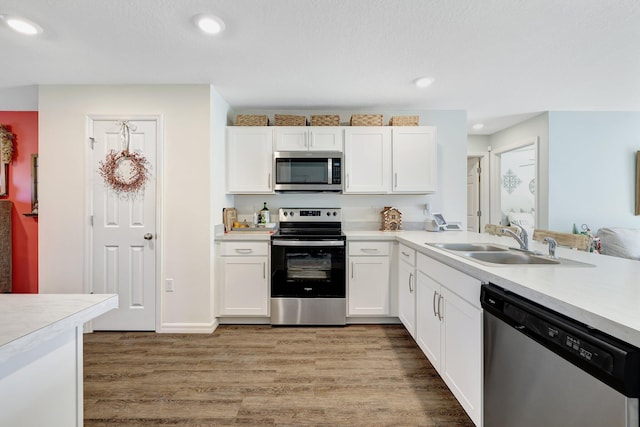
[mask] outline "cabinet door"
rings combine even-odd
[[[416,317],[416,342],[432,364],[436,370],[440,370],[441,360],[441,322],[438,310],[443,311],[442,307],[443,301],[439,284],[422,272],[418,270],[417,274]]]
[[[348,285],[348,316],[367,315],[390,315],[390,279],[389,275],[390,267],[389,256],[350,256],[349,261],[350,267]]]
[[[236,193],[255,194],[262,193],[273,193],[272,179],[273,151],[273,129],[268,127],[227,127],[227,162],[226,166],[227,172],[227,193]]]
[[[398,278],[398,315],[401,321],[409,332],[415,339],[415,318],[416,314],[415,303],[415,268],[404,261],[399,261]]]
[[[318,151],[341,152],[343,151],[343,142],[344,138],[343,133],[344,131],[342,127],[335,126],[318,126],[318,127],[309,127],[309,151]]]
[[[436,127],[394,127],[392,139],[393,177],[392,191],[402,193],[429,193],[437,190],[437,164],[436,141]]]
[[[447,385],[477,426],[481,424],[482,371],[482,311],[442,286],[443,306],[441,368],[439,372]]]
[[[345,149],[344,153],[345,175],[344,193],[367,193],[382,194],[390,192],[390,185],[391,129],[387,127],[353,127],[345,129]]]
[[[268,257],[221,257],[220,315],[269,316],[269,268]]]
[[[303,126],[279,126],[275,128],[275,151],[308,151],[309,147],[309,136],[307,128]]]

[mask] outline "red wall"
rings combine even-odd
[[[14,293],[38,293],[38,219],[22,215],[31,212],[31,154],[38,154],[38,111],[12,112],[0,111],[0,124],[7,125],[15,136],[13,161],[8,166],[8,195],[0,198],[11,200],[13,204],[12,215],[12,243],[13,247],[12,264],[12,281]]]

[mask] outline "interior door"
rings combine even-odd
[[[155,330],[156,294],[156,172],[156,156],[159,122],[155,119],[143,120],[128,120],[130,130],[129,150],[144,155],[149,163],[150,177],[141,196],[133,197],[119,196],[106,186],[103,178],[99,175],[98,170],[109,150],[121,151],[126,143],[121,135],[121,124],[116,120],[91,120],[89,130],[93,143],[91,162],[91,198],[92,228],[90,288],[92,293],[117,293],[119,297],[119,307],[94,320],[92,324],[94,330]]]
[[[480,176],[479,172],[480,166],[480,158],[468,158],[467,177],[467,227],[468,231],[476,232],[480,232],[480,217],[479,213],[480,209]]]

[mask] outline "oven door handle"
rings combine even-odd
[[[305,247],[341,247],[345,246],[345,241],[341,240],[331,240],[315,241],[293,240],[273,240],[272,243],[273,246],[282,246]]]

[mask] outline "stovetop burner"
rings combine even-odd
[[[274,239],[319,239],[317,238],[340,240],[345,240],[341,225],[341,212],[340,208],[281,208],[279,211],[279,231],[271,237]]]

